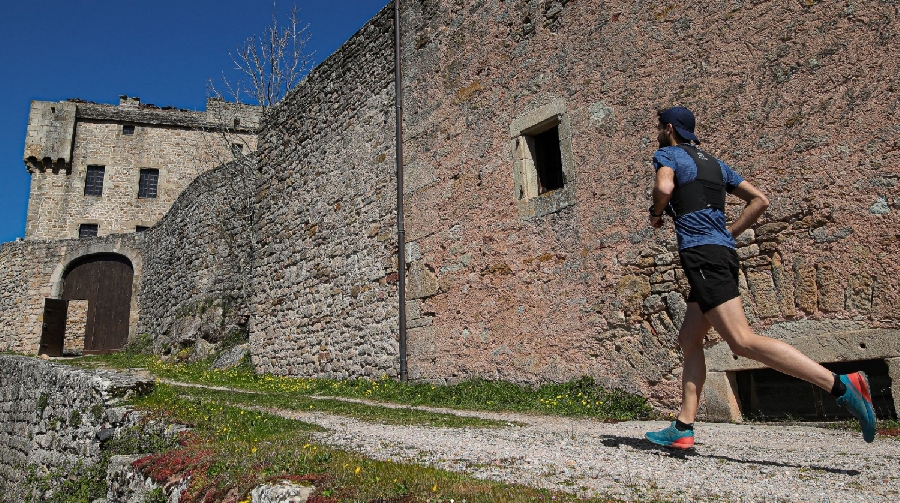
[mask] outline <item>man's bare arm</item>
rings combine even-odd
[[[748,203],[738,217],[731,225],[729,229],[732,236],[736,238],[748,228],[756,222],[769,206],[769,200],[763,193],[749,182],[745,180],[740,183],[731,193]]]
[[[652,193],[653,203],[652,214],[662,214],[662,213],[670,201],[675,185],[674,177],[676,172],[671,168],[666,166],[662,166],[657,170]],[[661,227],[663,222],[661,217],[654,217],[651,213],[650,218],[650,225],[657,228]]]

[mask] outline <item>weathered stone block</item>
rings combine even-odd
[[[755,233],[754,229],[750,228],[746,230],[735,239],[737,246],[740,247],[746,246],[754,242],[755,238]]]
[[[618,283],[616,287],[616,297],[622,304],[625,309],[627,315],[631,315],[640,314],[644,298],[650,295],[651,290],[649,279],[645,276],[628,275],[622,278]]]
[[[747,272],[747,279],[756,307],[757,314],[762,318],[770,318],[777,317],[781,314],[773,280],[770,271],[760,270],[755,270]]]
[[[742,422],[742,416],[738,400],[736,379],[733,372],[720,372],[712,371],[707,373],[703,393],[705,405],[704,419],[709,421],[730,422]]]
[[[872,277],[867,274],[864,273],[851,275],[848,279],[847,302],[847,309],[852,309],[861,312],[868,312],[872,306],[872,300],[874,281]]]
[[[789,227],[789,224],[782,222],[772,222],[759,226],[756,230],[756,237],[757,241],[768,241],[777,239],[778,235]]]
[[[816,282],[819,293],[819,301],[818,306],[821,311],[826,312],[838,312],[843,310],[845,305],[844,292],[845,290],[842,283],[842,279],[837,270],[829,266],[821,265],[816,268]]]
[[[900,415],[900,357],[896,357],[894,358],[888,358],[885,360],[888,366],[888,371],[891,382],[891,392],[894,403],[894,410]]]
[[[434,271],[423,262],[420,261],[412,264],[409,268],[406,285],[407,295],[409,299],[417,299],[429,297],[438,293],[440,288],[440,284],[437,276]]]
[[[818,309],[818,288],[816,278],[816,270],[814,266],[802,258],[797,258],[793,265],[796,302],[799,308],[807,313],[815,313]]]
[[[666,295],[666,302],[668,309],[668,311],[675,326],[679,327],[683,324],[686,313],[687,305],[683,296],[676,292],[671,292]]]
[[[779,308],[782,314],[787,317],[793,317],[797,314],[795,305],[794,292],[794,284],[791,276],[784,266],[780,255],[776,254],[773,256],[772,269],[772,277]]]
[[[751,245],[738,248],[737,251],[739,258],[743,260],[758,256],[759,254],[759,246],[755,244],[751,244]]]
[[[672,334],[676,333],[678,329],[672,322],[665,312],[659,312],[651,315],[651,325],[657,334]]]
[[[645,299],[643,303],[644,312],[649,314],[656,313],[664,309],[665,307],[662,297],[658,295],[651,295]]]

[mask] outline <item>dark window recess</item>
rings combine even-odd
[[[98,224],[80,224],[79,229],[79,238],[92,237],[96,237],[98,234]]]
[[[149,226],[136,226],[135,228],[135,232],[138,233],[144,232],[150,228]]]
[[[562,161],[558,130],[558,126],[553,127],[533,136],[534,142],[533,158],[540,186],[539,193],[560,189],[564,186],[564,179],[562,167]]]
[[[240,119],[238,118],[236,118],[233,120],[234,128],[236,128],[240,127]]]
[[[739,398],[744,417],[757,420],[774,419],[788,419],[808,421],[816,421],[842,419],[852,419],[852,415],[845,409],[836,404],[836,399],[828,392],[806,382],[770,369],[736,371]],[[869,381],[875,414],[878,419],[898,418],[891,391],[891,383],[886,362],[882,359],[850,362],[828,363],[822,365],[836,374],[845,374],[857,371],[865,371]]]
[[[88,166],[86,176],[84,194],[86,196],[102,196],[104,175],[105,173],[105,166]]]
[[[134,135],[135,131],[135,126],[133,125],[123,125],[122,132],[123,135]]]
[[[140,172],[139,185],[138,198],[156,198],[157,196],[158,181],[159,175],[159,170],[155,169],[141,169]]]

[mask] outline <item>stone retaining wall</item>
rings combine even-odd
[[[153,389],[153,382],[104,371],[88,371],[29,357],[0,355],[0,491],[7,502],[21,498],[27,488],[23,485],[30,468],[38,477],[57,470],[65,470],[77,463],[89,465],[99,460],[101,438],[110,438],[113,432],[124,423],[128,409],[121,406],[122,399],[147,393]]]

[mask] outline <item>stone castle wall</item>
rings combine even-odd
[[[159,108],[140,104],[139,99],[123,99],[119,106],[79,102],[33,103],[25,155],[32,179],[25,239],[61,239],[78,237],[80,224],[98,224],[98,236],[136,231],[136,227],[151,227],[162,217],[184,188],[200,173],[232,159],[231,144],[238,143],[246,154],[255,149],[253,113],[257,108],[211,101],[215,115],[230,120],[232,115],[244,117],[243,126],[232,133],[223,134],[208,113]],[[141,168],[159,169],[157,196],[153,198],[138,198],[139,176]],[[102,196],[86,196],[84,192],[87,166],[105,166]],[[62,120],[55,116],[74,107],[77,111],[68,144],[56,137],[65,135],[43,123],[50,121],[51,126]],[[67,163],[59,163],[53,154],[51,164],[39,162],[38,155],[49,155],[45,150],[62,151],[67,145]],[[123,134],[123,125],[135,126],[132,135]],[[58,112],[47,120],[48,108],[55,108]]]
[[[99,254],[117,254],[128,258],[134,270],[135,283],[132,293],[129,339],[134,337],[140,300],[139,282],[143,263],[139,234],[131,234],[92,238],[44,241],[32,240],[3,243],[0,247],[0,298],[0,351],[36,355],[39,348],[42,330],[45,298],[61,298],[62,284],[67,267],[82,257]],[[64,350],[65,354],[80,354],[84,343],[84,320],[86,305],[74,300],[70,307]]]
[[[606,384],[642,393],[658,404],[674,404],[679,392],[680,355],[674,333],[684,314],[686,289],[671,228],[655,231],[646,224],[657,109],[679,104],[695,110],[703,143],[770,196],[773,204],[762,220],[740,239],[741,285],[749,318],[757,330],[778,335],[781,324],[807,320],[805,334],[829,334],[817,324],[845,318],[877,338],[897,327],[897,266],[889,257],[896,244],[898,171],[888,162],[897,145],[897,63],[881,56],[897,48],[892,29],[898,8],[888,3],[702,3],[675,9],[643,2],[618,7],[600,2],[428,2],[404,6],[405,158],[410,377],[417,379],[455,380],[477,376],[533,383],[591,375]],[[385,10],[288,98],[261,141],[260,254],[255,277],[254,359],[260,370],[299,375],[378,375],[396,353],[392,341],[368,358],[373,334],[382,337],[356,305],[363,300],[368,313],[383,313],[385,336],[396,331],[396,314],[390,286],[393,242],[378,244],[378,232],[396,232],[391,218],[390,73]],[[566,182],[562,190],[528,196],[528,159],[522,144],[549,121],[558,125]],[[383,53],[380,66],[368,63],[364,77],[352,73],[362,60]],[[380,266],[354,280],[361,256]],[[897,345],[862,358],[897,357]],[[739,200],[729,198],[730,219],[740,212]],[[861,358],[833,350],[830,359]],[[364,222],[382,223],[365,233]],[[340,78],[322,81],[341,67]],[[384,364],[367,366],[378,354]],[[373,195],[386,200],[367,206]],[[368,185],[357,183],[363,171]]]
[[[250,333],[252,359],[258,371],[278,374],[338,377],[396,375],[398,367],[397,331],[396,216],[394,146],[392,9],[387,6],[336,52],[323,62],[275,109],[260,138],[261,183],[256,195],[260,219],[256,228],[260,246],[255,260],[253,305],[255,310]]]
[[[249,199],[255,184],[255,166],[249,156],[241,164],[233,163],[210,171],[199,177],[185,189],[160,223],[144,232],[90,238],[46,241],[33,240],[5,243],[0,247],[0,287],[4,293],[0,298],[0,350],[26,354],[37,354],[41,336],[45,298],[59,298],[66,269],[78,259],[99,253],[125,255],[132,263],[134,274],[129,342],[144,334],[152,335],[156,352],[167,354],[185,347],[208,349],[228,336],[245,339],[250,312],[246,300],[251,280],[250,242],[252,233]],[[64,354],[80,354],[84,341],[86,302],[70,301]]]
[[[229,336],[244,340],[250,315],[247,301],[252,280],[251,244],[253,240],[253,215],[249,204],[255,185],[257,169],[249,156],[241,163],[232,163],[206,172],[189,185],[162,220],[157,225],[138,236],[144,255],[143,273],[140,282],[141,299],[137,335],[152,335],[154,351],[167,354],[189,347],[198,352],[197,356]]]
[[[645,394],[658,403],[674,403],[679,393],[680,356],[674,335],[685,309],[686,284],[679,270],[672,226],[656,232],[646,222],[653,171],[649,162],[656,147],[656,110],[682,104],[696,112],[702,145],[726,161],[770,196],[773,205],[756,227],[740,238],[741,282],[749,318],[758,331],[788,320],[854,319],[865,327],[898,326],[898,266],[890,257],[897,244],[900,202],[896,195],[900,171],[890,161],[897,148],[898,62],[883,57],[898,50],[896,35],[897,6],[890,3],[703,2],[675,7],[639,1],[626,6],[600,2],[434,2],[409,7],[405,51],[408,172],[414,189],[406,201],[408,241],[421,255],[409,268],[423,273],[432,287],[416,292],[415,311],[432,313],[431,325],[410,331],[410,376],[460,379],[475,375],[529,382],[566,379],[583,374]],[[551,117],[558,121],[567,187],[523,202],[516,175],[522,168],[517,146],[527,128]],[[742,205],[729,198],[728,216],[735,218]],[[832,351],[831,358],[859,357]]]

